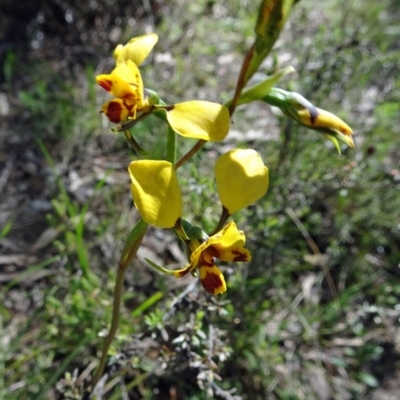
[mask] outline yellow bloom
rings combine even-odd
[[[319,131],[327,136],[331,140],[331,136],[340,140],[347,144],[349,147],[354,148],[354,142],[352,136],[352,129],[342,120],[334,114],[322,109],[316,107],[312,109],[302,109],[296,111],[300,123],[311,129]]]
[[[215,165],[215,174],[218,194],[223,206],[228,210],[229,214],[233,214],[235,212],[252,204],[262,197],[267,192],[269,181],[269,173],[268,169],[264,164],[260,156],[256,151],[249,149],[236,149],[228,152],[219,157]]]
[[[145,112],[149,110],[150,106],[148,101],[144,96],[144,92],[143,83],[140,72],[135,63],[129,60],[125,63],[119,63],[113,71],[109,74],[97,75],[96,80],[99,85],[118,99],[123,101],[118,102],[123,110],[121,113],[121,118],[127,114],[130,118],[135,119],[137,112]],[[108,110],[107,103],[103,105],[102,110]],[[116,122],[116,117],[112,120],[107,112],[105,112],[112,122]],[[119,123],[124,119],[120,119]]]
[[[116,97],[102,105],[102,112],[114,123],[120,123],[128,119],[136,119],[137,113],[146,113],[156,108],[160,110],[165,110],[168,122],[174,131],[184,137],[215,141],[221,141],[225,138],[229,131],[230,119],[228,110],[225,106],[215,103],[204,101],[188,101],[168,106],[154,105],[150,104],[149,98],[144,96],[143,82],[138,68],[133,61],[129,60],[125,63],[121,61],[112,72],[111,74],[100,75],[96,77],[97,83],[106,90]]]
[[[147,160],[140,160],[131,162],[128,169],[132,182],[132,194],[135,205],[144,221],[148,224],[156,226],[160,228],[170,228],[174,227],[182,212],[182,198],[176,174],[173,165],[169,162],[165,161]]]
[[[147,57],[152,50],[154,46],[158,41],[158,36],[154,33],[149,34],[145,35],[131,39],[125,46],[119,44],[116,48],[114,52],[114,56],[117,65],[121,63],[125,63],[129,60],[133,62],[139,67]]]
[[[216,103],[205,101],[197,101],[193,100],[176,104],[167,108],[167,119],[172,129],[181,136],[209,141],[222,141],[229,132],[230,118],[228,110],[225,106]]]
[[[354,142],[352,137],[353,131],[345,122],[335,115],[325,110],[318,108],[297,92],[290,92],[277,88],[272,88],[268,94],[263,97],[263,101],[275,106],[279,107],[286,116],[293,119],[304,126],[308,128],[319,132],[332,141],[340,154],[340,148],[338,140],[342,141],[352,148],[354,147]]]
[[[192,251],[190,258],[190,264],[184,268],[179,270],[171,271],[175,277],[179,278],[194,270],[198,267],[199,271],[200,279],[205,289],[210,293],[215,295],[220,294],[226,291],[226,284],[223,275],[219,269],[214,263],[215,257],[226,262],[247,262],[251,261],[251,255],[249,250],[244,247],[245,243],[245,236],[243,232],[238,230],[235,223],[232,221],[219,232],[200,243],[197,239],[193,239],[189,245]]]
[[[155,33],[134,38],[125,46],[120,45],[115,49],[114,56],[116,60],[116,66],[110,74],[103,74],[96,77],[96,81],[100,86],[113,95],[115,98],[102,105],[102,112],[114,123],[122,123],[130,119],[135,120],[138,113],[149,113],[156,110],[165,110],[167,120],[172,129],[181,136],[209,141],[222,141],[229,132],[230,118],[228,110],[225,106],[215,103],[204,101],[189,101],[171,105],[166,105],[160,101],[156,92],[149,90],[144,91],[143,81],[138,67],[148,55],[158,40],[158,36]]]

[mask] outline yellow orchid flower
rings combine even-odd
[[[173,228],[180,217],[182,213],[182,197],[174,167],[170,162],[159,160],[139,160],[131,162],[128,169],[132,182],[131,189],[134,202],[142,218],[147,224],[162,228]]]
[[[167,120],[173,130],[182,136],[190,138],[200,139],[208,141],[221,141],[228,135],[230,123],[230,118],[228,109],[224,106],[213,102],[193,100],[176,104],[165,108],[167,112]]]
[[[309,128],[323,133],[328,139],[332,140],[332,137],[341,140],[351,148],[354,148],[354,142],[352,136],[352,129],[342,120],[334,114],[325,110],[316,107],[312,110],[306,109],[297,110],[298,121],[303,125]]]
[[[154,106],[154,108],[166,110],[167,120],[173,130],[182,136],[190,138],[201,139],[208,141],[221,141],[225,138],[229,131],[230,119],[228,109],[223,105],[211,102],[193,100],[169,106]],[[129,59],[127,62],[118,64],[111,74],[100,75],[96,77],[97,83],[103,88],[116,97],[102,105],[102,111],[109,119],[112,123],[120,123],[129,118],[135,120],[138,112],[145,113],[150,111],[153,107],[150,103],[148,98],[144,96],[143,82],[138,68],[134,62]]]
[[[229,132],[230,118],[228,109],[223,105],[211,102],[194,100],[170,105],[161,104],[157,94],[149,89],[145,91],[141,75],[138,66],[149,54],[158,39],[157,34],[149,34],[132,39],[126,46],[119,45],[114,53],[117,65],[111,73],[97,76],[96,80],[99,85],[115,97],[103,105],[101,111],[114,123],[122,123],[130,119],[136,119],[138,113],[147,113],[157,110],[164,110],[166,114],[166,119],[173,130],[181,136],[209,141],[222,141]]]
[[[123,121],[123,117],[127,115],[135,120],[137,112],[144,112],[148,111],[150,107],[149,102],[145,98],[142,78],[139,70],[135,63],[129,60],[127,62],[118,64],[110,74],[97,75],[96,80],[99,85],[118,99],[123,100],[118,102],[121,107],[121,118],[119,122]],[[114,113],[113,117],[113,121],[107,113],[108,109],[108,103],[105,103],[102,108],[102,112],[103,110],[113,123],[118,119]]]
[[[264,164],[259,153],[251,149],[236,149],[228,152],[219,157],[215,165],[215,174],[218,194],[223,206],[227,209],[229,214],[233,213],[252,204],[262,197],[267,192],[269,181],[269,173],[268,169]]]
[[[125,45],[119,44],[116,48],[114,52],[114,56],[117,65],[121,63],[125,63],[129,60],[133,62],[138,66],[140,66],[150,53],[155,45],[158,41],[158,37],[156,33],[151,33],[145,35],[133,38]]]
[[[318,108],[300,94],[295,92],[290,92],[277,88],[272,88],[268,94],[261,99],[272,105],[279,107],[286,116],[296,121],[306,127],[321,133],[334,144],[340,154],[340,148],[338,140],[342,141],[350,147],[354,149],[354,142],[352,137],[353,131],[345,122],[334,114],[325,110]]]
[[[226,262],[247,262],[251,261],[251,254],[249,250],[244,247],[245,243],[245,236],[243,231],[239,231],[235,223],[231,221],[219,232],[211,236],[207,239],[201,242],[195,238],[191,239],[188,247],[192,251],[190,257],[190,264],[182,269],[173,271],[157,268],[160,270],[179,278],[198,268],[200,279],[207,292],[215,295],[220,294],[226,291],[226,285],[224,277],[220,270],[214,263],[215,257]]]

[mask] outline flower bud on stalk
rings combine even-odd
[[[276,106],[281,109],[284,115],[294,120],[307,128],[320,132],[335,145],[336,148],[340,154],[339,139],[350,147],[354,149],[354,142],[352,137],[353,131],[345,122],[331,112],[318,108],[297,92],[290,92],[277,88],[273,88],[262,100],[267,103]]]

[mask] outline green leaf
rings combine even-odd
[[[131,314],[133,318],[135,318],[139,316],[145,311],[157,302],[163,297],[163,293],[159,291],[158,291],[139,305],[139,306],[134,309]]]
[[[335,147],[338,152],[338,154],[342,154],[341,153],[340,145],[337,139],[332,135],[328,134],[324,134],[325,137],[333,143]]]
[[[360,380],[366,384],[371,387],[377,387],[379,383],[377,379],[373,376],[367,373],[360,373],[358,376]]]
[[[121,255],[120,264],[124,264],[128,262],[130,257],[131,249],[135,244],[136,240],[144,233],[148,226],[141,218],[134,227],[130,233],[124,246],[124,248]]]
[[[151,267],[159,272],[169,275],[174,275],[175,270],[170,270],[161,266],[160,266],[154,262],[149,259],[145,258],[145,260]]]
[[[244,91],[241,95],[236,105],[240,105],[256,101],[263,101],[264,97],[268,95],[274,85],[281,79],[285,76],[295,71],[295,69],[291,66],[289,66],[279,70],[278,71],[261,82]]]

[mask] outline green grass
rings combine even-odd
[[[240,142],[239,146],[258,149],[271,172],[270,190],[264,200],[234,216],[239,228],[244,230],[254,259],[249,265],[228,265],[224,271],[228,284],[228,293],[216,299],[193,287],[190,295],[177,299],[187,285],[177,286],[175,280],[152,273],[138,262],[128,271],[119,334],[111,349],[105,398],[120,399],[125,392],[133,399],[159,399],[165,392],[183,399],[227,398],[232,388],[241,399],[318,399],[327,393],[333,398],[368,399],[375,387],[382,388],[399,373],[400,354],[395,343],[400,291],[398,268],[400,249],[398,133],[400,88],[396,23],[396,1],[316,2],[303,0],[297,7],[275,53],[277,64],[294,64],[298,75],[285,78],[281,87],[300,91],[316,104],[343,117],[355,129],[356,148],[338,155],[322,136],[287,122],[283,117],[273,115],[267,105],[257,104],[237,109],[232,127],[236,130],[276,131],[279,140]],[[125,240],[136,220],[129,191],[128,163],[135,157],[121,137],[108,133],[108,127],[97,114],[104,97],[93,81],[98,65],[86,65],[68,77],[60,76],[43,61],[31,68],[30,85],[21,89],[15,98],[22,115],[15,126],[29,127],[33,148],[41,154],[49,172],[45,184],[54,210],[46,216],[52,239],[36,253],[39,260],[0,288],[1,308],[0,399],[80,398],[89,383],[110,318],[116,265]],[[151,62],[143,67],[144,83],[170,101],[199,98],[225,102],[234,87],[242,55],[250,42],[254,20],[254,5],[244,1],[187,3],[166,1],[165,14],[156,31],[161,37],[154,53],[172,56],[173,63]],[[185,199],[184,218],[211,231],[218,218],[219,206],[212,177],[213,160],[226,147],[206,145],[206,150],[178,172]],[[138,125],[134,133],[139,143],[157,158],[162,158],[167,129],[157,121],[146,120]],[[15,57],[10,52],[2,66],[8,87],[18,79]],[[15,222],[11,219],[0,230],[0,239],[12,237]],[[299,226],[311,236],[322,256],[314,253]],[[176,262],[166,249],[159,255],[165,265]],[[338,294],[332,293],[325,275],[328,268]],[[194,143],[178,138],[182,153]],[[72,185],[78,178],[82,181],[80,191]],[[29,304],[21,312],[17,304]],[[36,280],[38,271],[45,274]]]

